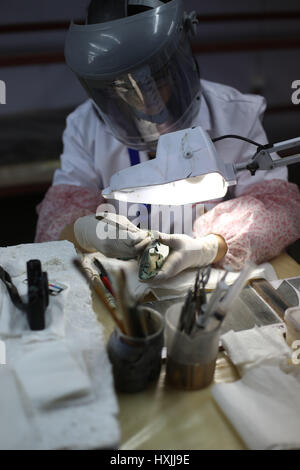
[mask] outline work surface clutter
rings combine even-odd
[[[232,383],[214,385],[212,389],[213,396],[246,444],[249,449],[296,449],[300,447],[300,367],[296,352],[291,350],[284,340],[284,324],[273,325],[237,332],[230,331],[222,336],[222,343],[229,356],[240,372],[241,379]]]
[[[0,249],[1,266],[9,273],[21,296],[26,293],[26,262],[31,259],[39,259],[51,282],[62,284],[66,287],[64,291],[55,297],[49,296],[49,305],[46,311],[46,328],[41,331],[31,331],[25,321],[23,312],[17,310],[11,302],[4,285],[0,285],[0,339],[4,342],[6,351],[6,365],[0,365],[0,449],[85,449],[116,448],[120,440],[120,430],[117,418],[118,405],[114,391],[110,364],[106,352],[102,326],[97,320],[93,310],[90,289],[73,266],[72,262],[77,253],[71,243],[63,241],[49,243],[22,245]]]
[[[26,262],[31,259],[39,259],[51,282],[65,286],[60,295],[51,297],[46,313],[46,328],[41,331],[30,331],[23,313],[12,304],[4,284],[0,282],[0,338],[6,349],[6,364],[0,366],[0,449],[83,449],[118,448],[121,438],[118,417],[118,403],[114,388],[111,365],[108,359],[102,326],[97,319],[92,306],[90,289],[72,263],[77,254],[72,244],[66,241],[16,246],[0,249],[1,266],[8,271],[22,298],[27,293],[26,276]],[[229,331],[221,337],[223,347],[240,374],[240,379],[231,383],[218,383],[211,387],[212,396],[246,444],[249,449],[279,449],[300,448],[300,368],[284,338],[284,323],[237,332]],[[165,299],[173,295],[177,285],[185,286],[189,284],[187,276],[184,283],[176,281],[171,287],[160,285],[155,297]],[[137,295],[150,292],[145,284],[132,283],[130,290]],[[135,271],[136,267],[133,262],[128,262],[129,272]],[[220,276],[215,273],[216,283]],[[101,261],[109,264],[102,256]],[[271,274],[265,265],[265,272]],[[85,263],[90,264],[88,256]]]

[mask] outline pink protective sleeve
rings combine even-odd
[[[220,264],[222,266],[228,266],[236,270],[242,269],[247,259],[257,264],[267,261],[281,253],[287,246],[297,240],[300,236],[300,195],[297,185],[283,180],[276,179],[258,183],[250,187],[240,196],[232,200],[222,202],[214,208],[196,220],[194,227],[194,235],[198,237],[213,233],[222,235],[229,247],[226,255]]]
[[[53,186],[48,190],[42,202],[37,207],[37,211],[39,216],[36,231],[35,242],[42,242],[58,240],[62,229],[67,225],[72,223],[78,218],[86,215],[90,213],[95,213],[98,206],[103,200],[99,191],[72,185],[62,184]]]

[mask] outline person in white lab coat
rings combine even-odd
[[[108,186],[110,178],[116,171],[152,158],[160,134],[199,125],[213,138],[229,134],[237,134],[262,144],[268,143],[261,121],[266,107],[265,99],[257,95],[243,94],[230,87],[200,79],[198,70],[188,44],[188,28],[193,26],[194,16],[183,15],[181,0],[165,2],[154,1],[132,2],[91,2],[88,14],[88,25],[71,25],[66,45],[67,62],[79,77],[91,97],[69,115],[63,137],[64,149],[61,158],[61,168],[56,171],[52,185],[38,209],[39,215],[36,237],[37,242],[67,237],[87,251],[99,250],[110,256],[135,257],[149,241],[147,231],[140,229],[135,237],[121,240],[98,239],[96,230],[98,222],[93,215],[102,201],[101,190]],[[193,236],[164,235],[164,240],[173,250],[156,280],[174,275],[187,268],[219,262],[240,270],[247,259],[260,263],[274,257],[300,236],[300,198],[297,186],[287,182],[287,168],[282,167],[271,171],[259,171],[252,177],[247,170],[239,173],[237,185],[222,199],[205,204],[206,213],[195,220]],[[215,142],[216,149],[225,163],[241,162],[254,155],[256,147],[246,141],[228,139]],[[156,47],[160,52],[140,66],[128,70],[128,61],[138,62]],[[148,27],[148,35],[155,28],[155,42],[140,41]],[[160,46],[173,25],[173,31],[166,45]],[[133,55],[126,52],[132,41],[135,46]],[[141,3],[146,5],[142,14],[130,9],[142,8]],[[116,43],[119,48],[116,56]],[[80,44],[81,56],[78,52]]]

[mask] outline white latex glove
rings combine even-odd
[[[174,276],[186,269],[199,267],[211,264],[214,260],[218,252],[219,242],[218,238],[215,234],[210,234],[204,237],[198,238],[193,238],[187,235],[181,234],[177,234],[171,235],[160,233],[158,238],[161,243],[170,247],[170,253],[161,269],[153,280],[156,283],[165,280]]]
[[[76,220],[74,227],[74,235],[79,245],[86,250],[91,252],[98,251],[109,257],[125,259],[135,258],[141,250],[145,248],[151,240],[149,232],[138,228],[125,217],[119,215],[107,213],[97,213],[97,216],[93,215],[84,216]],[[102,220],[98,220],[96,217],[102,217]]]

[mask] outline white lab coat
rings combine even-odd
[[[63,135],[64,150],[61,156],[61,168],[56,171],[54,176],[53,185],[67,184],[99,190],[109,186],[110,177],[117,171],[129,167],[131,163],[128,148],[114,137],[109,129],[98,117],[93,108],[91,100],[87,100],[68,116],[66,128]],[[192,125],[204,128],[212,138],[228,134],[235,134],[247,137],[261,144],[268,143],[261,121],[266,106],[265,99],[261,96],[241,93],[235,89],[224,85],[204,80],[201,80],[202,93],[200,110]],[[215,143],[216,149],[225,163],[233,163],[245,161],[255,154],[256,147],[240,140],[226,139]],[[247,171],[238,173],[238,183],[226,197],[239,197],[249,186],[264,180],[277,178],[287,180],[287,171],[286,166],[269,171],[258,171],[254,177]],[[142,163],[149,158],[147,152],[139,151],[139,159]],[[205,205],[208,211],[221,200]]]

